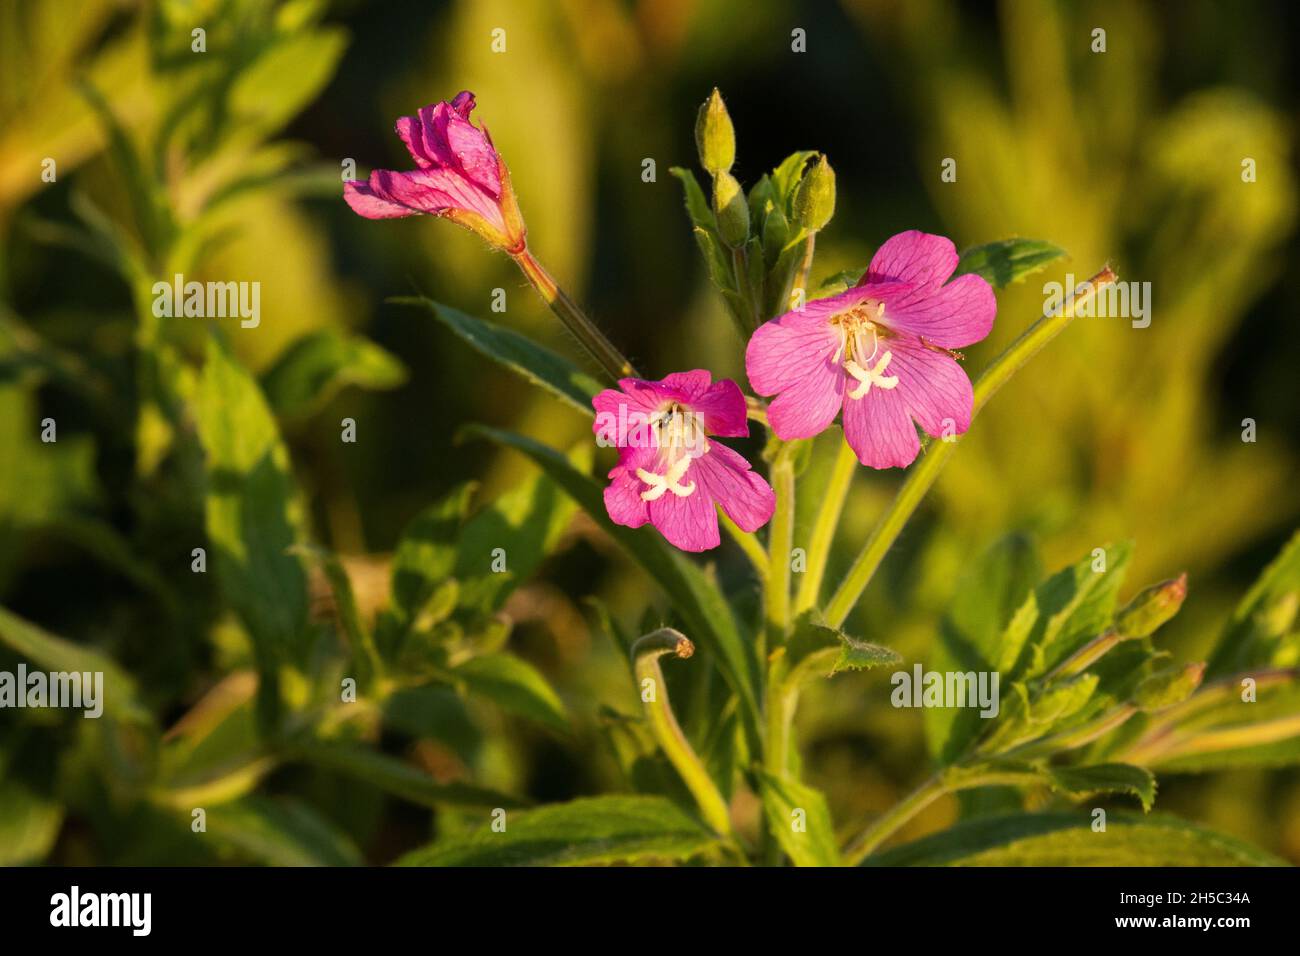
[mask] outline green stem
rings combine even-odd
[[[670,653],[684,660],[694,654],[694,646],[682,633],[670,628],[662,628],[638,639],[632,647],[637,682],[643,696],[647,718],[654,736],[694,797],[707,824],[722,836],[733,836],[728,806],[702,763],[688,742],[672,711],[659,662],[659,657]],[[650,699],[644,700],[648,691]]]
[[[790,446],[782,446],[773,462],[770,475],[775,495],[775,509],[770,525],[769,549],[769,568],[766,597],[769,648],[775,648],[784,642],[789,623],[791,559],[795,511],[795,478]]]
[[[859,463],[855,453],[846,442],[842,442],[824,493],[808,546],[806,570],[798,589],[794,610],[796,616],[814,606],[818,599],[830,549],[848,491]]]
[[[995,769],[981,770],[954,765],[935,774],[874,822],[844,850],[844,858],[847,865],[856,866],[908,822],[941,796],[975,788],[1000,785],[1015,786],[1039,782],[1040,777],[1032,771]]]
[[[832,627],[841,626],[867,586],[887,552],[918,505],[933,484],[957,444],[956,440],[932,442],[922,458],[908,474],[891,505],[872,532],[826,608],[825,622]],[[1079,305],[1095,296],[1099,289],[1115,281],[1115,274],[1107,267],[1090,279],[1054,314],[1042,316],[987,367],[974,386],[973,418],[1005,382],[1035,354],[1066,327],[1073,318]]]
[[[577,340],[613,379],[628,377],[640,377],[633,365],[608,339],[573,300],[564,292],[536,258],[526,248],[513,257],[527,278],[548,305]]]

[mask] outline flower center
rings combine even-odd
[[[838,330],[840,342],[834,358],[858,383],[847,395],[853,399],[861,399],[868,393],[872,385],[887,390],[895,388],[899,381],[897,376],[884,374],[892,359],[892,352],[886,350],[880,354],[880,339],[889,337],[889,330],[883,323],[884,303],[867,300],[832,316],[830,322]]]
[[[708,450],[702,416],[673,402],[651,424],[656,446],[660,449],[655,471],[638,468],[635,475],[649,488],[641,493],[641,499],[648,501],[656,500],[669,491],[679,497],[689,497],[696,489],[695,482],[681,483],[693,459],[702,455]]]

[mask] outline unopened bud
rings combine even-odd
[[[794,197],[793,212],[797,223],[810,232],[820,231],[828,224],[834,213],[836,192],[835,175],[825,155],[820,155],[815,163],[808,168],[798,186]]]
[[[714,186],[714,211],[717,217],[719,233],[724,242],[733,247],[739,247],[747,241],[749,230],[749,214],[748,203],[744,192],[739,183],[729,172],[722,171],[715,175]]]
[[[1202,661],[1180,667],[1170,668],[1151,675],[1140,683],[1134,695],[1133,703],[1141,710],[1148,712],[1159,711],[1184,701],[1200,686],[1206,666]]]
[[[1124,608],[1117,615],[1114,628],[1127,638],[1147,637],[1175,615],[1181,607],[1187,593],[1187,580],[1185,573],[1176,578],[1148,588],[1141,592]]]
[[[701,165],[713,176],[731,170],[735,155],[735,137],[733,125],[719,91],[715,88],[710,96],[701,106],[698,112],[695,133]]]

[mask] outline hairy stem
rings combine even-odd
[[[791,557],[795,511],[795,478],[790,446],[784,446],[777,454],[772,464],[770,477],[775,494],[775,509],[770,525],[769,548],[769,568],[766,596],[766,601],[769,648],[774,648],[784,642],[789,623]]]
[[[573,300],[564,292],[536,258],[526,248],[513,258],[533,286],[565,326],[611,378],[640,377],[633,365],[608,339]]]
[[[728,807],[700,759],[691,747],[672,711],[659,662],[659,657],[670,653],[681,659],[689,658],[694,652],[694,645],[682,633],[670,628],[662,628],[638,639],[632,648],[636,676],[651,729],[656,739],[694,797],[706,823],[722,836],[733,836]]]
[[[934,442],[908,474],[892,503],[872,532],[826,608],[825,620],[832,628],[841,626],[867,586],[887,552],[918,505],[933,484],[957,444],[956,440]],[[1115,281],[1115,274],[1107,267],[1080,286],[1056,313],[1042,316],[988,366],[975,384],[972,416],[978,413],[991,397],[1026,362],[1069,324],[1080,304],[1094,297],[1101,288]]]
[[[794,607],[795,616],[815,606],[818,599],[833,538],[851,482],[859,463],[855,453],[846,442],[842,442],[824,493],[809,541],[806,570],[800,582]]]

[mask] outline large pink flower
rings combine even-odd
[[[757,329],[746,348],[746,368],[751,385],[759,394],[776,397],[767,408],[770,427],[783,440],[812,437],[825,429],[842,409],[844,436],[862,463],[875,468],[905,467],[917,457],[920,445],[914,422],[931,435],[958,434],[969,428],[973,404],[972,385],[951,351],[987,337],[996,315],[996,300],[988,281],[971,273],[947,282],[960,258],[950,239],[910,230],[890,238],[877,251],[859,285],[839,295],[807,303],[803,309],[787,313]]]
[[[604,390],[592,400],[597,413],[594,428],[599,444],[620,447],[619,462],[609,474],[611,482],[603,494],[608,514],[615,523],[636,528],[650,521],[674,546],[693,553],[710,549],[720,544],[717,504],[744,531],[755,531],[769,520],[776,506],[773,491],[740,454],[707,436],[747,436],[746,401],[736,383],[725,379],[713,384],[708,370],[673,373],[660,381],[621,379],[619,389]]]
[[[373,170],[367,183],[346,182],[343,196],[356,213],[371,219],[396,218],[422,213],[448,218],[475,231],[492,244],[513,254],[524,251],[525,231],[511,186],[508,170],[495,149],[486,129],[477,127],[468,118],[476,103],[473,94],[464,90],[451,101],[422,108],[416,117],[399,117],[395,127],[419,168],[409,172]]]

